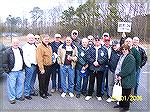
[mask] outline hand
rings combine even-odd
[[[116,80],[121,80],[121,77],[117,75],[115,77]]]
[[[86,69],[83,65],[82,70],[84,70],[85,72]]]
[[[94,64],[94,66],[99,66],[98,62],[96,61],[92,64]]]
[[[41,74],[44,74],[45,72],[45,70],[43,70],[42,69]]]
[[[72,58],[69,54],[67,57],[67,58],[69,61],[73,59]]]

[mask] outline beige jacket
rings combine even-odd
[[[59,46],[58,51],[58,64],[60,65],[64,65],[66,53],[66,49],[62,48],[63,44]],[[75,45],[73,51],[72,56],[72,60],[71,64],[73,68],[75,67],[77,60],[78,53],[77,48]]]
[[[51,46],[49,46],[47,47],[44,43],[40,43],[37,48],[36,53],[37,65],[38,63],[39,69],[40,71],[44,70],[44,66],[48,66],[52,65],[52,50]]]

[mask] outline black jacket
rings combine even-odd
[[[4,56],[4,64],[3,65],[5,66],[3,66],[6,73],[8,73],[14,68],[15,60],[14,51],[13,53],[12,47],[8,49],[7,49],[4,54],[5,58]],[[22,61],[23,59],[23,52],[21,48],[19,48],[21,56],[22,56]],[[23,60],[23,65],[22,70],[24,67],[24,62]],[[19,60],[18,59],[18,61],[19,61]]]

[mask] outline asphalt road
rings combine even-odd
[[[106,101],[106,97],[104,96],[102,101],[98,101],[95,97],[88,101],[85,101],[84,96],[81,96],[80,100],[75,97],[71,98],[68,96],[62,99],[59,92],[52,93],[54,94],[47,99],[42,99],[42,98],[38,96],[34,96],[32,100],[31,101],[27,100],[23,101],[17,101],[17,103],[13,105],[8,102],[6,87],[6,77],[3,77],[3,80],[1,77],[0,82],[0,112],[43,112],[64,112],[62,111],[69,112],[98,112],[96,111],[103,112],[119,112],[119,109],[115,109],[113,108],[116,104],[116,102],[107,103]],[[150,112],[150,105],[149,101],[150,89],[150,66],[150,62],[148,62],[144,67],[142,70],[143,73],[141,75],[139,89],[139,95],[141,96],[142,100],[140,101],[133,101],[131,104],[130,112]],[[37,80],[35,86],[37,90],[38,92],[38,82]],[[49,88],[49,93],[50,91],[50,86]]]

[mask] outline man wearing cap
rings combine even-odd
[[[71,33],[72,43],[78,48],[80,44],[81,41],[80,40],[78,37],[78,35],[79,35],[77,30],[73,30]],[[76,85],[77,79],[76,66],[75,67],[75,74],[74,83],[75,85],[74,86],[75,88],[74,89],[76,90]]]
[[[57,55],[58,49],[58,48],[62,43],[60,39],[61,39],[61,35],[59,34],[55,34],[54,39],[55,37],[54,41],[49,44],[52,48],[53,53],[52,58],[53,58],[52,61],[53,62],[52,67],[52,78],[51,76],[52,83],[52,87],[51,91],[53,94],[56,90],[56,76],[58,73],[58,88],[59,92],[63,91],[61,89],[61,80],[60,71],[60,67],[57,61],[58,53]]]
[[[111,51],[110,60],[109,58],[108,65],[109,71],[108,72],[109,76],[108,74],[108,89],[109,87],[108,92],[109,95],[107,100],[105,101],[110,102],[112,101],[111,95],[112,97],[112,87],[113,89],[115,75],[114,75],[117,65],[118,62],[120,57],[121,53],[119,50],[119,42],[117,40],[113,40],[112,42]]]
[[[109,88],[108,87],[108,72],[109,70],[108,65],[108,61],[106,67],[104,74],[102,86],[102,93],[103,95],[105,90],[106,92],[108,97],[109,97],[109,93],[108,92]],[[111,52],[111,47],[110,42],[111,40],[108,33],[104,33],[103,35],[103,39],[104,45],[103,46],[107,49],[108,55],[108,59],[107,62],[110,58]]]
[[[89,71],[90,76],[89,85],[87,96],[86,95],[85,100],[89,100],[93,97],[92,96],[94,89],[95,77],[97,82],[97,87],[96,96],[99,102],[100,101],[102,100],[102,83],[103,77],[107,62],[108,58],[108,55],[107,50],[103,45],[102,47],[101,42],[99,38],[95,38],[94,45],[95,46],[90,47],[89,51],[90,51],[88,55]]]

